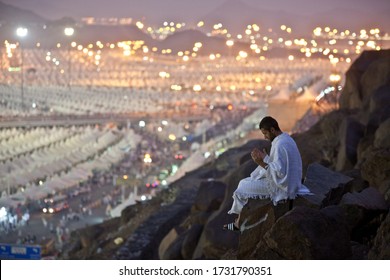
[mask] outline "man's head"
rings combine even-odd
[[[282,133],[280,129],[277,121],[273,118],[269,116],[266,116],[261,120],[259,124],[259,128],[262,132],[264,136],[267,140],[273,141],[274,138]]]

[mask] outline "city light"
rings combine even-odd
[[[329,76],[329,80],[333,83],[338,83],[341,79],[341,75],[339,74],[332,74]]]
[[[19,41],[21,59],[20,66],[21,76],[20,74],[21,80],[21,106],[23,112],[25,109],[24,90],[24,54],[23,50],[22,41],[23,38],[27,36],[28,32],[28,29],[24,27],[18,27],[16,31],[17,36],[22,39]]]
[[[66,27],[64,30],[64,34],[67,36],[72,36],[74,33],[74,28],[70,27]]]
[[[194,85],[193,88],[194,91],[197,92],[201,91],[202,89],[201,85]]]
[[[144,156],[144,161],[143,159],[144,163],[150,164],[148,163],[152,163],[152,159],[150,154],[148,153],[147,152]]]
[[[71,88],[71,58],[71,49],[72,43],[70,42],[68,42],[68,80],[67,85],[70,90]],[[64,33],[67,37],[71,38],[69,37],[73,36],[75,29],[71,27],[67,27],[64,29]]]
[[[16,32],[17,36],[22,38],[26,36],[27,36],[28,32],[28,29],[24,27],[21,27],[17,28]]]
[[[234,45],[234,41],[232,40],[228,40],[227,39],[226,44],[228,47],[232,47]]]

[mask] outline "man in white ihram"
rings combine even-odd
[[[298,195],[304,195],[311,194],[308,188],[301,183],[302,175],[302,161],[299,151],[295,142],[288,134],[281,131],[277,121],[273,118],[269,116],[263,118],[259,124],[259,128],[266,139],[272,141],[270,155],[267,155],[265,149],[262,151],[256,148],[251,152],[251,157],[259,166],[248,177],[241,180],[233,195],[233,204],[228,214],[237,214],[238,216],[234,223],[224,225],[224,230],[238,231],[240,227],[239,223],[241,210],[248,201],[249,198],[270,199],[276,205],[280,200],[294,199]]]

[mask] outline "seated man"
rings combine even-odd
[[[239,230],[239,223],[241,210],[250,198],[270,199],[276,205],[280,200],[294,199],[298,195],[311,194],[308,188],[301,184],[302,174],[302,162],[300,154],[295,141],[287,134],[281,131],[277,122],[274,118],[267,116],[262,119],[259,125],[259,128],[267,140],[272,141],[270,155],[267,155],[265,149],[262,151],[256,148],[251,152],[251,157],[259,166],[248,177],[241,180],[233,195],[233,204],[228,214],[237,214],[238,216],[234,223],[224,225],[224,229],[235,231]]]

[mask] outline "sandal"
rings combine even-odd
[[[234,222],[228,224],[225,224],[223,227],[224,230],[236,231],[240,231],[240,229],[236,226]]]

